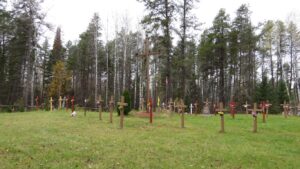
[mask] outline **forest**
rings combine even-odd
[[[139,109],[141,97],[146,99],[147,73],[150,73],[150,91],[154,106],[168,103],[170,99],[184,99],[186,104],[198,102],[202,104],[207,98],[211,103],[224,102],[227,106],[230,101],[236,101],[240,110],[245,102],[251,103],[269,100],[272,104],[271,111],[279,114],[281,110],[280,104],[286,101],[295,106],[299,103],[300,86],[298,58],[300,50],[300,32],[296,22],[292,20],[288,21],[274,20],[262,21],[255,26],[251,21],[251,10],[248,4],[241,4],[234,16],[230,16],[224,9],[220,9],[214,19],[211,27],[203,29],[201,21],[192,12],[196,4],[201,3],[197,0],[137,0],[145,6],[145,12],[143,18],[140,22],[140,30],[134,31],[128,26],[126,16],[121,17],[122,22],[115,22],[114,37],[111,41],[104,37],[104,19],[96,13],[86,20],[91,20],[86,30],[80,34],[77,41],[62,42],[61,27],[55,28],[49,23],[45,22],[46,15],[41,6],[42,0],[17,0],[12,3],[5,0],[0,0],[0,105],[12,105],[28,107],[33,107],[37,96],[47,105],[50,97],[57,101],[60,96],[74,96],[78,106],[83,105],[86,98],[90,107],[96,107],[100,95],[107,106],[111,95],[118,101],[124,92],[128,92],[131,99],[131,108]],[[149,57],[149,72],[146,72],[147,64],[145,57],[141,57],[144,51],[146,36],[150,43],[150,51],[157,53]],[[44,35],[45,29],[52,29],[56,30],[54,41],[50,42]]]

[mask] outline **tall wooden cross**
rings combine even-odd
[[[286,101],[283,102],[285,103],[280,105],[283,107],[284,111],[284,117],[287,118],[288,114],[288,113],[290,106],[287,102],[286,104]]]
[[[114,102],[114,98],[112,95],[109,102],[110,119],[110,123],[113,123],[113,116]]]
[[[149,66],[149,61],[151,56],[159,55],[159,53],[157,52],[151,52],[150,49],[150,45],[149,38],[146,36],[144,43],[144,53],[138,56],[141,56],[145,58],[146,60],[146,80],[147,78],[146,94],[147,94],[146,97],[147,102],[149,101],[150,97],[150,83]],[[147,113],[149,113],[149,110],[147,110]]]
[[[181,128],[184,128],[184,111],[187,106],[185,105],[183,100],[181,98],[180,102],[179,100],[176,106],[178,109],[179,114],[180,112],[181,120]]]
[[[246,114],[248,114],[248,107],[250,106],[247,102],[246,100],[246,103],[243,105],[242,105],[246,110]]]
[[[73,95],[71,100],[72,106],[72,112],[74,112],[75,108],[74,109],[74,104],[75,100]]]
[[[218,132],[223,133],[225,132],[224,123],[224,112],[228,111],[226,108],[225,110],[222,102],[220,102],[218,108],[214,110],[220,115],[221,119],[221,130]]]
[[[125,96],[121,96],[121,101],[117,103],[119,104],[118,105],[120,110],[120,129],[123,129],[124,115],[124,107],[128,105],[126,102],[125,104],[124,97]]]
[[[97,102],[99,106],[99,120],[102,120],[102,103],[104,102],[101,97],[101,96],[100,94],[98,101]]]
[[[253,132],[256,133],[257,131],[257,112],[262,112],[263,110],[262,109],[258,109],[257,107],[257,103],[254,103],[253,109],[249,109],[251,112],[252,110],[253,122]]]
[[[50,105],[50,110],[52,113],[53,109],[53,100],[51,96],[49,101]]]
[[[62,107],[62,100],[63,100],[61,96],[59,98],[59,107],[60,111]]]
[[[37,95],[35,100],[36,104],[36,110],[39,110],[39,97]]]

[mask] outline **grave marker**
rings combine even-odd
[[[233,101],[231,101],[229,105],[230,107],[230,113],[233,119],[235,118],[235,113],[236,103]]]
[[[206,115],[210,114],[209,105],[211,102],[208,101],[208,97],[204,103],[205,103],[203,110],[203,114],[207,114]]]
[[[168,104],[169,111],[172,112],[173,111],[173,107],[172,107],[174,103],[172,100],[171,98]]]
[[[254,103],[253,109],[249,109],[251,112],[252,110],[253,122],[253,132],[256,133],[257,131],[257,112],[260,112],[258,111],[262,112],[264,110],[260,109],[257,109],[257,103]]]
[[[283,102],[285,103],[280,105],[283,107],[284,111],[284,117],[287,118],[290,106],[287,102],[286,104],[286,101]]]
[[[219,116],[220,114],[221,122],[221,130],[218,132],[223,133],[225,132],[224,123],[224,112],[229,110],[225,109],[224,110],[223,104],[224,103],[220,102],[218,108],[214,111],[218,112]]]
[[[109,102],[109,106],[110,116],[110,123],[113,123],[113,115],[114,103],[114,99],[112,95],[111,98]]]
[[[198,104],[199,106],[198,102],[195,102],[194,104],[195,110],[195,114],[198,114]]]
[[[88,100],[86,99],[84,99],[84,115],[86,118],[87,105]]]
[[[74,109],[74,104],[75,100],[73,95],[71,100],[72,106],[72,112],[74,112],[75,108]]]
[[[124,115],[124,107],[127,106],[127,103],[125,103],[124,98],[124,96],[121,96],[121,102],[118,102],[118,104],[120,112],[120,129],[123,129]]]
[[[250,106],[247,102],[246,100],[246,103],[243,105],[242,105],[246,110],[246,114],[248,114],[248,107]]]
[[[59,108],[61,111],[62,105],[62,97],[60,95],[59,100]]]
[[[39,97],[37,95],[35,100],[36,104],[36,109],[38,112],[39,108]]]
[[[263,100],[260,104],[260,108],[262,109],[263,121],[263,123],[266,123],[266,102],[264,101]]]
[[[102,103],[104,102],[101,97],[101,96],[100,94],[99,99],[97,102],[99,106],[99,120],[102,120]]]
[[[183,104],[185,103],[184,102],[182,99],[178,102],[177,106],[179,114],[180,112],[181,118],[181,128],[184,128],[184,111],[187,106]]]
[[[190,113],[192,116],[193,112],[193,104],[191,102],[190,107]]]
[[[52,106],[53,100],[51,96],[49,101],[50,105],[50,110],[52,113],[53,109],[53,104]]]
[[[269,107],[273,105],[272,104],[271,105],[267,99],[266,105],[265,103],[266,111],[266,117],[268,118]]]

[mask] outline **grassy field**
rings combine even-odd
[[[207,117],[203,116],[186,116],[186,128],[180,129],[180,119],[178,115],[168,116],[164,115],[155,117],[153,125],[148,124],[148,119],[131,116],[125,118],[124,130],[119,130],[119,118],[114,115],[114,123],[110,125],[108,112],[103,114],[103,121],[99,121],[97,112],[89,112],[85,118],[83,112],[79,112],[77,117],[71,119],[70,114],[62,111],[50,112],[39,111],[41,112],[13,113],[0,113],[0,168],[59,168],[63,169],[70,168],[106,168],[110,169],[117,168],[135,168],[139,169],[146,168],[156,169],[189,168],[201,169],[212,168],[231,168],[238,169],[243,168],[247,169],[252,168],[262,169],[266,168],[277,169],[300,168],[300,117],[290,117],[286,120],[281,116],[270,115],[265,125],[259,115],[258,122],[258,133],[252,133],[252,117],[245,115],[237,115],[233,121],[229,115],[225,115],[225,134],[218,133],[220,127],[219,123],[220,118],[216,116]]]

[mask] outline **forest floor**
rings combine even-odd
[[[218,133],[220,126],[220,116],[202,116],[186,115],[185,128],[180,128],[180,117],[176,114],[171,116],[165,115],[155,115],[154,124],[149,124],[147,118],[140,118],[132,115],[125,118],[124,129],[119,129],[119,117],[114,113],[114,124],[109,124],[109,113],[103,113],[103,120],[100,121],[96,112],[88,112],[86,118],[81,110],[74,119],[64,111],[57,111],[51,112],[39,111],[37,112],[15,113],[0,113],[0,168],[64,168],[106,168],[110,169],[117,168],[139,169],[146,168],[156,169],[189,168],[201,169],[214,168],[227,168],[244,169],[255,168],[259,169],[266,168],[299,168],[300,164],[300,117],[290,117],[286,119],[278,115],[269,115],[267,123],[263,123],[260,115],[258,119],[258,133],[252,133],[252,117],[248,115],[238,115],[233,120],[229,115],[225,115],[225,134]]]

